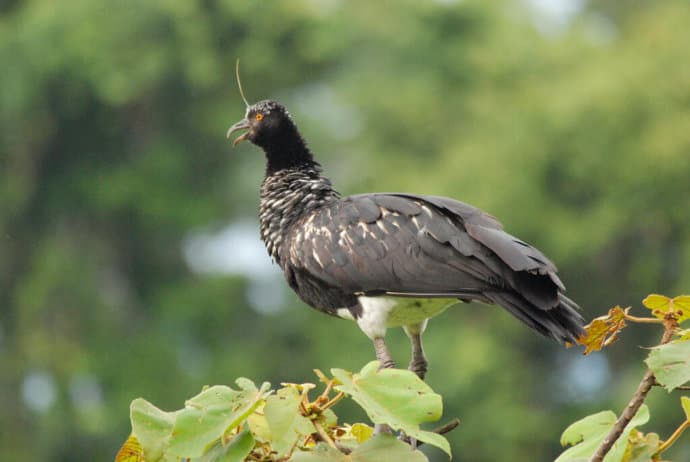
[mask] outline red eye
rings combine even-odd
[[[264,118],[264,115],[261,113],[257,113],[255,116],[255,120],[260,121]]]

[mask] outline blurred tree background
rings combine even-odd
[[[139,395],[171,410],[206,384],[230,383],[237,376],[269,381],[314,382],[313,367],[357,370],[374,356],[370,342],[354,324],[329,318],[304,306],[289,292],[258,241],[256,211],[264,158],[249,143],[233,150],[223,134],[245,112],[234,81],[234,59],[241,57],[244,88],[250,101],[272,97],[286,104],[336,185],[344,193],[402,190],[452,196],[498,215],[509,231],[537,245],[556,261],[570,294],[592,319],[616,304],[636,304],[650,291],[674,295],[690,292],[690,4],[685,0],[624,2],[584,0],[427,1],[306,0],[263,2],[221,0],[187,1],[6,0],[0,3],[0,433],[0,461],[110,461],[129,432],[128,404]],[[586,357],[534,335],[500,309],[469,304],[432,321],[426,338],[431,365],[428,381],[444,397],[447,417],[460,416],[463,424],[449,436],[458,461],[549,460],[559,453],[558,435],[574,419],[607,407],[620,412],[642,375],[643,345],[653,345],[660,333],[632,327],[612,349]],[[655,388],[648,403],[663,438],[682,420],[676,399]],[[390,343],[401,366],[408,361],[407,341],[401,332],[390,332]],[[673,460],[690,459],[687,438],[666,454]]]

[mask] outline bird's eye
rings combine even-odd
[[[260,112],[255,115],[255,120],[260,121],[264,118],[264,117],[263,113],[260,113]]]

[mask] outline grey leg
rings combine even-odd
[[[410,339],[412,347],[412,357],[408,367],[409,370],[413,372],[423,381],[428,367],[428,362],[425,356],[421,338],[427,323],[427,319],[421,323],[412,325],[404,326],[404,331]],[[399,438],[408,443],[413,449],[417,448],[418,443],[416,439],[409,437],[402,432]]]
[[[387,348],[383,337],[378,337],[373,339],[374,346],[377,358],[380,364],[380,369],[387,368],[394,368],[395,364]]]
[[[404,326],[404,330],[410,339],[412,346],[412,357],[408,369],[415,372],[423,381],[428,368],[428,362],[425,356],[423,348],[421,336],[425,329],[427,321],[426,320],[422,323],[413,325]]]
[[[376,356],[380,364],[379,369],[390,368],[394,368],[395,366],[394,362],[387,348],[383,337],[377,337],[373,339]],[[391,430],[389,426],[385,424],[375,424],[374,429],[374,434],[386,433],[390,434]]]

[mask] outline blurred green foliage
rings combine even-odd
[[[187,237],[254,216],[263,163],[258,150],[248,145],[234,151],[223,137],[228,125],[242,116],[243,106],[233,80],[234,59],[241,56],[244,86],[250,100],[273,97],[287,104],[315,152],[343,193],[394,190],[450,195],[496,214],[510,231],[539,246],[558,263],[564,281],[589,318],[603,314],[610,305],[637,303],[647,292],[684,293],[690,285],[690,27],[690,6],[686,1],[586,2],[563,25],[525,0],[416,2],[171,0],[98,2],[91,0],[9,0],[0,5],[0,460],[71,461],[111,460],[129,431],[127,408],[138,395],[171,409],[206,384],[224,384],[237,376],[303,382],[313,367],[355,369],[374,355],[368,340],[351,324],[317,314],[291,296],[272,314],[252,307],[248,277],[193,273],[183,257],[182,244]],[[503,461],[510,446],[510,460],[549,460],[559,453],[558,436],[565,425],[593,409],[622,407],[639,378],[643,352],[615,346],[598,358],[608,369],[600,386],[573,393],[572,384],[597,378],[594,362],[533,335],[499,309],[456,309],[431,324],[426,339],[431,365],[428,381],[444,398],[447,416],[459,415],[464,423],[450,437],[456,460]],[[402,365],[406,363],[406,338],[391,331],[391,347]],[[690,458],[690,448],[680,443],[667,454],[674,461]],[[669,405],[667,430],[682,417]],[[654,405],[663,432],[664,403]],[[631,329],[641,345],[656,341]],[[286,291],[278,281],[270,291]]]

